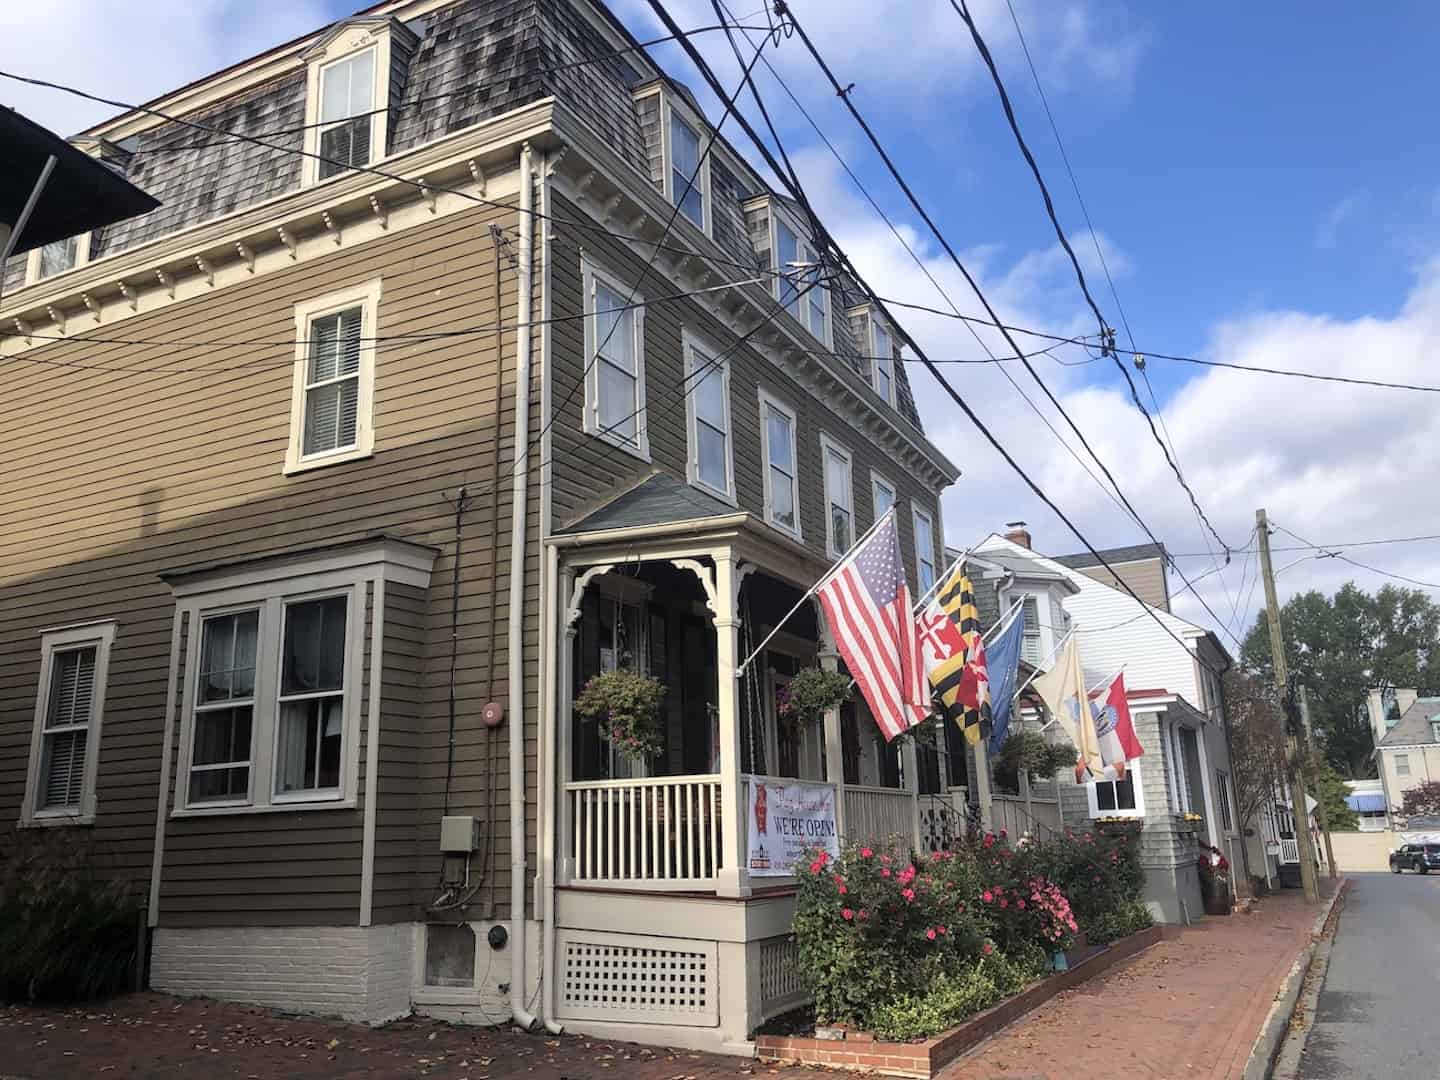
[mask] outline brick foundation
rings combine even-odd
[[[1046,977],[1020,993],[980,1013],[955,1028],[926,1040],[907,1043],[885,1042],[865,1033],[848,1032],[843,1040],[767,1035],[756,1035],[756,1056],[763,1061],[808,1064],[929,1080],[949,1062],[1060,993],[1159,942],[1163,933],[1158,925],[1094,951],[1066,971]]]

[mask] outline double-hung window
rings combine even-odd
[[[109,657],[117,624],[106,622],[42,633],[40,674],[24,803],[20,818],[23,824],[93,823],[100,734]]]
[[[1042,658],[1042,639],[1037,597],[1027,595],[1022,602],[1021,616],[1023,621],[1021,658],[1033,665],[1038,665]]]
[[[76,265],[78,257],[79,237],[73,236],[68,238],[45,244],[39,250],[36,278],[43,279],[70,270]]]
[[[734,502],[733,467],[730,414],[729,363],[721,354],[686,329],[682,333],[685,358],[689,453],[689,478],[691,483],[729,501]]]
[[[875,521],[879,519],[896,504],[897,498],[896,490],[893,484],[879,474],[872,472],[872,501]]]
[[[372,47],[326,65],[320,70],[319,153],[318,175],[321,180],[367,164],[371,162],[376,58],[376,49]]]
[[[798,539],[801,535],[798,499],[796,439],[797,421],[795,412],[789,407],[761,390],[760,398],[762,449],[765,462],[764,493],[765,516],[768,523]]]
[[[706,171],[702,157],[702,143],[699,133],[672,108],[670,115],[670,196],[673,204],[700,229],[706,229],[707,199]]]
[[[895,404],[895,379],[893,347],[893,341],[887,329],[872,315],[869,320],[871,329],[872,367],[873,376],[872,383],[877,393],[889,404]]]
[[[378,701],[377,666],[385,641],[383,596],[388,582],[427,589],[436,551],[391,537],[341,543],[329,549],[167,575],[175,596],[181,646],[171,657],[170,679],[183,690],[178,701],[180,733],[174,812],[180,815],[230,813],[304,807],[320,809],[354,805],[357,796],[362,714],[374,718]]]
[[[832,558],[839,558],[849,549],[853,540],[853,500],[852,461],[850,452],[822,433],[821,447],[824,464],[824,486],[827,509],[827,549]]]
[[[647,460],[649,455],[645,416],[643,297],[628,291],[615,279],[587,261],[581,261],[585,309],[586,398],[585,431]]]
[[[286,472],[367,456],[373,451],[372,413],[375,351],[373,342],[380,287],[379,279],[296,307],[295,320],[297,347],[292,408],[292,430]]]
[[[1225,833],[1230,833],[1234,831],[1234,821],[1231,804],[1230,785],[1228,774],[1218,770],[1216,774],[1217,786],[1216,794],[1220,809],[1221,824]]]
[[[922,595],[932,588],[936,581],[935,542],[933,517],[926,511],[914,506],[913,511],[913,524],[918,576],[918,585]]]
[[[817,340],[828,344],[828,290],[821,284],[822,270],[815,248],[783,218],[774,215],[772,210],[775,267],[779,301]]]
[[[1091,781],[1087,786],[1091,816],[1118,816],[1135,817],[1144,814],[1140,791],[1140,766],[1138,762],[1129,762],[1124,779]]]
[[[1409,776],[1411,772],[1410,765],[1409,755],[1405,753],[1398,753],[1394,757],[1395,772],[1397,776]]]

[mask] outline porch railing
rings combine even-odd
[[[1280,863],[1300,863],[1298,841],[1293,837],[1281,837],[1279,841],[1280,849]]]
[[[879,787],[846,785],[843,792],[844,808],[845,840],[880,842],[899,837],[907,846],[917,843],[917,811],[916,796],[910,791]]]
[[[678,891],[713,887],[721,864],[722,841],[721,780],[718,775],[684,776],[566,783],[565,788],[569,882],[576,884]]]

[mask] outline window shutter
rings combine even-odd
[[[83,796],[86,752],[94,699],[97,650],[92,646],[55,653],[53,657],[49,706],[47,712],[40,809],[79,807]]]
[[[45,786],[40,809],[53,809],[79,806],[82,798],[88,730],[78,729],[49,735],[48,765],[44,779]]]

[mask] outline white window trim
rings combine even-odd
[[[344,546],[340,550],[319,554],[303,553],[244,564],[165,576],[176,598],[178,616],[188,619],[186,658],[173,817],[189,817],[354,808],[357,802],[362,694],[373,710],[375,686],[363,686],[366,584],[379,596],[387,581],[427,589],[435,550],[393,539],[383,538]],[[273,617],[265,623],[267,606],[276,615],[285,601],[340,594],[348,595],[343,752],[340,789],[317,797],[304,792],[274,797],[274,739],[278,731],[279,624]],[[261,638],[257,644],[256,712],[252,725],[251,801],[189,805],[189,767],[193,751],[193,695],[198,673],[201,622],[206,615],[254,607],[262,608]],[[378,600],[371,610],[371,644],[383,640],[383,617]],[[178,653],[170,658],[171,686],[180,678]],[[264,659],[267,634],[273,650],[269,660]],[[274,715],[262,720],[261,701]],[[379,661],[372,648],[372,681]]]
[[[764,521],[772,528],[797,540],[803,540],[800,494],[800,468],[798,458],[798,415],[793,408],[760,387],[758,393],[762,459],[764,504]],[[794,487],[795,528],[791,530],[775,521],[772,516],[774,504],[771,487],[771,473],[769,443],[769,431],[766,413],[766,408],[773,408],[788,417],[790,421],[792,462],[795,470]]]
[[[1133,779],[1133,788],[1135,795],[1135,809],[1100,810],[1098,807],[1097,788],[1098,783],[1115,783],[1108,780],[1092,780],[1085,782],[1089,813],[1091,818],[1103,817],[1143,818],[1145,813],[1143,787],[1140,761],[1136,760],[1127,764],[1127,775]]]
[[[677,108],[671,93],[661,93],[662,182],[665,199],[676,212],[676,220],[683,220],[704,232],[707,237],[713,236],[713,223],[711,169],[714,138],[710,135],[708,125],[685,107]],[[700,169],[696,182],[702,198],[702,223],[698,225],[676,206],[674,195],[674,172],[672,150],[672,114],[676,114],[697,136]]]
[[[582,255],[581,262],[583,292],[585,380],[584,427],[585,432],[647,463],[651,461],[647,420],[648,411],[645,372],[645,297],[620,281],[617,277]],[[596,352],[600,344],[596,331],[595,285],[597,281],[624,297],[630,297],[630,313],[634,319],[638,411],[635,415],[636,439],[633,443],[620,434],[601,428],[598,417],[599,389],[599,363]]]
[[[373,407],[378,309],[382,288],[381,279],[377,277],[361,284],[296,305],[294,310],[295,346],[289,443],[283,473],[287,475],[336,464],[371,457],[374,451]],[[310,345],[310,325],[313,320],[357,305],[361,307],[361,339],[355,446],[304,456],[305,385]]]
[[[41,633],[41,663],[24,797],[19,821],[24,826],[90,825],[94,823],[96,812],[96,787],[109,659],[118,624],[112,620],[46,630]],[[35,810],[35,802],[39,791],[44,725],[48,711],[53,659],[56,652],[88,644],[96,647],[95,684],[90,724],[88,729],[80,809],[78,813],[64,809]]]
[[[889,491],[891,495],[891,507],[897,507],[899,503],[899,494],[897,486],[883,475],[872,469],[870,473],[871,483],[872,511],[872,520],[878,520],[882,512],[879,508],[878,491],[882,487]]]
[[[927,509],[912,503],[912,531],[914,542],[917,578],[916,585],[923,593],[924,585],[920,578],[922,561],[919,540],[920,530],[917,524],[923,520],[929,526],[932,548],[929,554],[929,561],[932,567],[932,579],[938,582],[942,567],[935,550],[937,535],[935,527],[935,516]]]
[[[771,269],[775,272],[772,287],[772,294],[778,303],[781,299],[781,274],[786,269],[779,265],[776,224],[777,217],[782,218],[800,242],[808,246],[818,258],[815,242],[788,212],[784,211],[778,201],[772,198],[769,202],[769,214],[768,221]],[[825,300],[824,333],[819,339],[827,350],[833,349],[834,327],[834,297],[830,288],[818,285],[823,288]],[[791,315],[800,326],[813,338],[807,323]],[[808,291],[801,300],[802,304],[809,302]]]
[[[88,231],[78,234],[75,264],[68,269],[42,278],[40,275],[41,247],[32,248],[26,255],[26,265],[25,284],[31,285],[44,281],[55,281],[91,262],[92,233]]]
[[[729,359],[707,339],[687,327],[682,327],[682,344],[687,391],[685,395],[687,411],[687,473],[690,484],[732,505],[736,505],[734,466],[734,445],[731,388],[731,372]],[[717,372],[720,377],[724,404],[724,428],[726,440],[725,467],[725,486],[718,489],[701,478],[699,464],[698,420],[694,392],[695,386],[690,377],[703,366],[713,361],[713,369],[706,373],[706,378],[714,377]],[[697,362],[697,351],[706,358],[703,362]]]
[[[1394,766],[1395,775],[1398,777],[1407,777],[1412,775],[1408,753],[1398,753],[1393,755],[1392,762]],[[1402,772],[1400,766],[1402,759],[1405,767]]]
[[[877,394],[891,407],[895,407],[898,395],[897,380],[897,371],[898,363],[894,351],[895,334],[888,326],[885,330],[891,341],[890,366],[890,392],[888,397],[879,393],[878,384],[878,358],[881,354],[875,339],[875,331],[879,323],[874,310],[867,310],[867,321],[870,358],[870,381]]]
[[[857,538],[854,488],[854,475],[853,456],[849,450],[826,433],[820,432],[821,458],[821,473],[826,524],[826,543],[828,555],[837,559],[845,555],[845,549],[838,548],[834,534],[833,518],[831,512],[832,503],[842,502],[830,491],[829,474],[829,455],[833,453],[844,460],[849,481],[842,505],[848,510],[850,516],[851,544]]]
[[[306,103],[301,186],[307,187],[353,175],[356,170],[346,169],[322,180],[319,176],[320,108],[321,73],[324,68],[372,48],[376,51],[373,68],[372,109],[377,110],[371,114],[371,156],[365,167],[372,168],[386,159],[388,146],[389,82],[391,67],[391,33],[389,24],[371,24],[348,27],[318,49],[306,55],[307,67]]]

